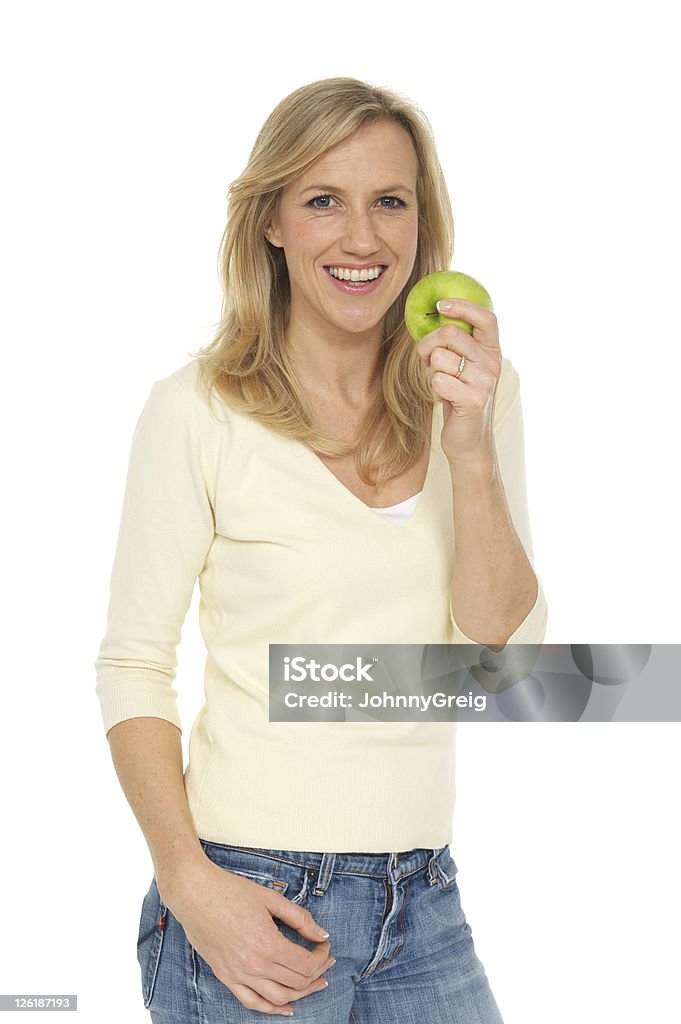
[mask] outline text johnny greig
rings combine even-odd
[[[305,694],[288,691],[283,698],[287,708],[313,707],[328,708],[416,708],[426,711],[430,708],[471,708],[478,711],[484,711],[486,707],[486,695],[458,694],[439,692],[428,694],[393,694],[384,690],[380,693],[372,693],[366,690],[359,694],[360,700],[355,704],[352,694],[330,690],[325,693]],[[284,657],[284,682],[309,682],[376,683],[371,673],[377,660],[365,662],[358,656],[355,661],[339,665],[309,660],[301,657]]]

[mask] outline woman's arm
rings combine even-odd
[[[214,539],[214,516],[198,427],[183,384],[173,375],[154,383],[134,430],[114,562],[111,574],[107,626],[96,661],[96,689],[106,733],[120,721],[140,717],[159,717],[182,729],[173,685],[177,663],[176,651],[197,580]]]
[[[334,962],[325,932],[317,926],[310,911],[295,904],[282,895],[232,873],[211,861],[203,850],[194,826],[183,785],[182,754],[179,729],[166,719],[141,717],[119,721],[107,734],[118,778],[150,848],[160,898],[179,920],[191,944],[210,965],[216,975],[246,1007],[277,1016],[292,1010],[291,1003],[326,986],[321,976]],[[284,937],[272,918],[276,917],[316,944],[311,951]]]
[[[197,578],[214,537],[214,518],[203,464],[200,434],[182,383],[173,375],[154,383],[134,430],[113,569],[111,573],[107,628],[95,664],[102,717],[119,781],[147,840],[160,890],[169,891],[173,875],[206,858],[194,827],[184,788],[180,719],[173,685],[177,660],[176,649]]]
[[[493,420],[494,447],[476,459],[450,463],[453,494],[455,543],[451,612],[457,642],[479,643],[491,647],[503,647],[507,642],[541,644],[545,635],[548,609],[542,586],[533,569],[533,551],[526,485],[524,432],[519,377],[510,360],[504,358],[498,385]]]
[[[539,583],[512,521],[497,458],[478,464],[452,468],[455,546],[451,609],[453,619],[459,631],[469,641],[492,647],[503,647],[535,608],[539,598]],[[528,642],[540,642],[536,634],[532,638],[528,633]]]
[[[452,483],[455,547],[450,608],[455,642],[480,644],[500,649],[508,643],[542,644],[546,629],[547,607],[541,584],[532,567],[532,546],[526,492],[523,426],[518,374],[500,350],[497,318],[493,312],[464,299],[438,301],[438,310],[447,317],[460,317],[472,327],[472,335],[450,322],[427,334],[418,344],[418,351],[429,371],[434,394],[443,402],[442,450],[448,459]]]
[[[161,898],[166,905],[173,906],[182,895],[182,887],[188,882],[193,866],[205,861],[206,857],[195,828],[184,788],[181,737],[179,729],[169,721],[154,717],[138,717],[118,722],[107,734],[116,773],[127,800],[147,841]]]

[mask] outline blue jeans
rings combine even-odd
[[[323,974],[330,986],[292,1002],[293,1018],[245,1008],[190,944],[180,923],[160,899],[155,878],[143,900],[137,949],[141,969],[143,997],[154,1024],[253,1024],[286,1019],[303,1024],[503,1024],[483,967],[476,954],[470,928],[461,907],[455,864],[448,847],[379,854],[278,851],[224,845],[200,840],[206,855],[218,866],[272,888],[309,910],[317,923],[329,932],[330,949],[337,962]],[[311,949],[315,944],[275,917],[274,922],[290,940]]]

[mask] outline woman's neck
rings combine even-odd
[[[287,351],[292,365],[300,384],[307,392],[328,400],[346,402],[351,405],[365,405],[374,398],[380,386],[382,371],[381,343],[382,335],[380,327],[361,334],[317,332],[310,325],[290,322],[286,336]]]

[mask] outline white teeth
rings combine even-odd
[[[337,267],[327,267],[330,274],[340,280],[352,281],[353,282],[368,281],[376,279],[382,272],[384,268],[380,266],[365,268],[361,270]]]

